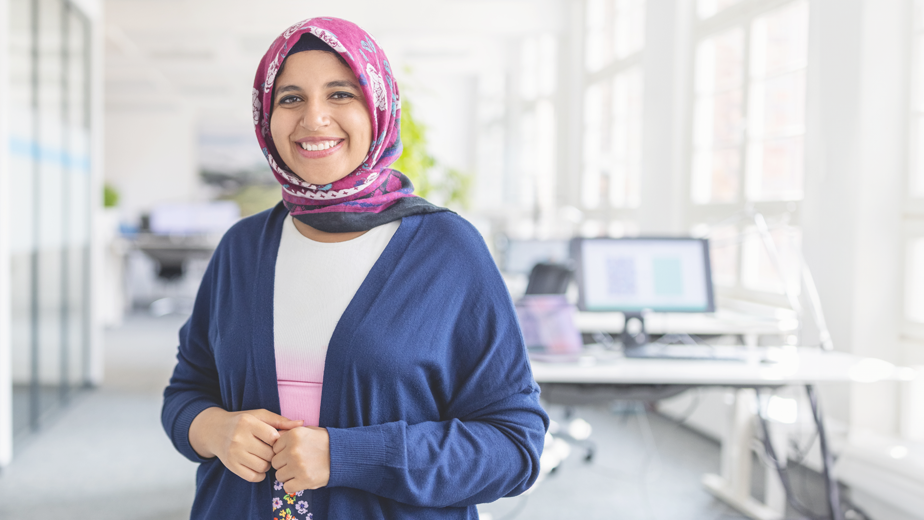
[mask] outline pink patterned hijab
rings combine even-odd
[[[329,232],[364,231],[385,223],[415,214],[446,211],[413,194],[413,185],[401,172],[388,168],[401,155],[400,124],[400,98],[390,65],[383,51],[371,36],[353,23],[338,18],[320,17],[297,22],[275,40],[259,64],[253,87],[253,118],[257,139],[277,180],[282,186],[282,199],[290,214],[316,229]],[[371,118],[373,141],[363,164],[340,180],[324,186],[307,183],[289,169],[278,154],[270,132],[270,122],[274,81],[285,60],[302,35],[313,35],[342,57],[357,78],[366,98]]]

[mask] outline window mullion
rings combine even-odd
[[[738,198],[739,204],[747,204],[751,201],[747,198],[747,187],[749,180],[748,155],[749,144],[752,139],[750,125],[751,108],[750,104],[751,96],[751,37],[753,20],[749,20],[743,25],[744,33],[742,64],[742,96],[741,141],[739,145],[740,168],[739,166]]]

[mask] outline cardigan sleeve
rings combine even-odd
[[[164,392],[164,399],[161,418],[163,427],[177,450],[193,462],[203,462],[207,460],[196,453],[189,441],[189,430],[192,422],[198,414],[210,407],[222,407],[218,374],[208,334],[211,308],[212,279],[217,257],[220,252],[216,251],[201,283],[196,298],[192,314],[180,330],[177,363],[170,381]]]
[[[539,460],[547,426],[547,417],[538,403],[538,388],[528,387],[466,417],[411,425],[403,421],[355,428],[329,428],[331,473],[328,485],[351,487],[415,506],[428,507],[459,507],[494,501],[503,496],[515,496],[529,489],[539,475]]]

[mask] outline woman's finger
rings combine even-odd
[[[280,434],[275,427],[265,422],[261,420],[255,421],[249,425],[250,430],[254,437],[260,440],[269,446],[273,446],[276,441],[280,438]]]
[[[296,477],[296,473],[291,467],[286,464],[276,467],[276,479],[283,483],[291,480]]]
[[[267,462],[271,461],[275,454],[273,448],[257,438],[254,438],[252,444],[247,451],[257,457]]]
[[[281,469],[287,465],[289,461],[289,457],[285,454],[276,454],[271,460],[271,466],[277,470]]]
[[[257,472],[239,463],[236,463],[226,467],[231,471],[246,481],[254,483],[263,481],[266,477],[265,472]]]
[[[281,452],[288,446],[290,442],[290,436],[286,433],[282,433],[277,441],[272,445],[272,449],[275,455]]]
[[[262,421],[278,430],[288,430],[302,425],[304,421],[298,420],[292,420],[264,409],[251,411],[251,413]]]
[[[270,468],[270,463],[267,461],[262,459],[255,455],[249,453],[241,456],[237,462],[242,466],[258,474],[265,474]]]
[[[284,483],[284,489],[287,494],[293,494],[303,490],[308,489],[307,483],[304,482],[300,479],[290,479]]]

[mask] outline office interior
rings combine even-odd
[[[864,361],[868,370],[901,374],[890,379],[862,373],[818,385],[836,479],[870,519],[924,518],[924,301],[924,0],[407,0],[322,3],[285,0],[0,0],[0,368],[0,490],[24,450],[43,446],[43,435],[74,408],[119,375],[106,370],[107,340],[135,322],[138,316],[174,328],[189,313],[199,279],[221,234],[236,220],[276,204],[280,192],[253,137],[250,91],[256,64],[274,37],[295,21],[323,14],[349,19],[370,31],[392,59],[404,100],[405,126],[411,118],[427,137],[409,145],[428,165],[415,180],[419,193],[467,218],[481,232],[515,300],[523,297],[534,262],[566,262],[571,238],[708,237],[715,313],[652,313],[647,322],[697,325],[701,319],[772,321],[776,333],[736,331],[708,341],[819,350],[826,345]],[[674,421],[702,439],[721,444],[740,393],[711,386],[644,405],[656,420]],[[783,413],[770,424],[812,424],[809,399],[799,388],[778,389]],[[824,465],[812,427],[790,429],[788,442],[809,450],[795,465],[817,475]],[[584,331],[585,343],[618,342],[620,324],[599,326],[600,335]],[[600,408],[569,407],[569,412],[589,418],[630,406],[626,400]],[[763,457],[760,428],[753,428],[751,453]],[[584,324],[607,320],[581,311]],[[575,303],[573,283],[565,296]]]

